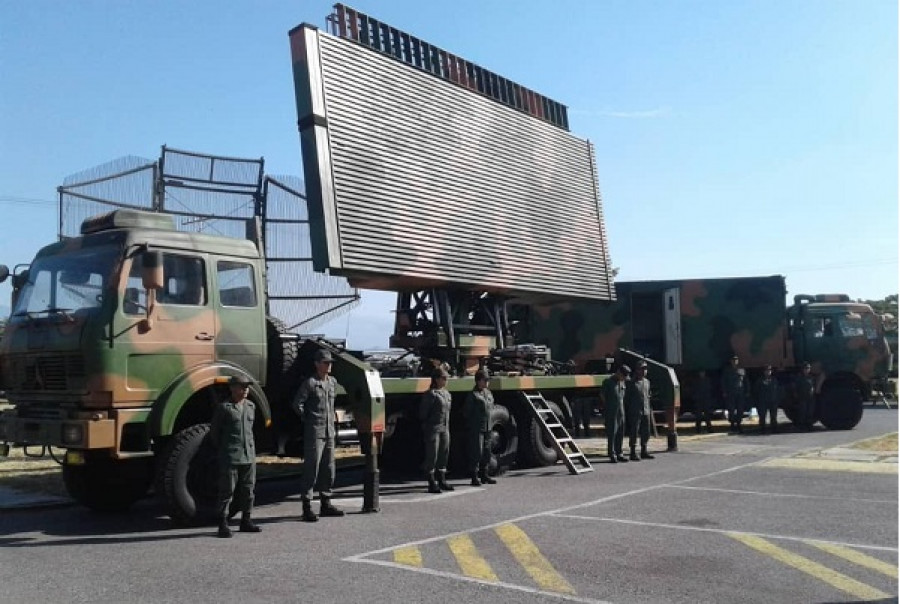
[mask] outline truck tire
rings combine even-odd
[[[297,339],[285,339],[280,336],[289,332],[286,325],[279,319],[272,317],[267,317],[266,321],[268,362],[266,370],[266,396],[271,401],[277,401],[285,395],[293,392],[298,384],[300,376],[296,366],[299,348]]]
[[[849,430],[854,428],[862,418],[863,410],[863,398],[858,389],[846,384],[830,387],[826,384],[819,397],[818,404],[818,418],[825,427],[831,430]]]
[[[117,460],[91,452],[86,452],[86,461],[85,465],[73,465],[63,464],[62,469],[63,481],[69,495],[77,502],[94,511],[107,513],[126,511],[137,501],[146,495],[152,482],[152,457],[126,460]]]
[[[492,458],[488,473],[495,474],[503,472],[514,466],[518,452],[518,429],[515,419],[506,407],[502,405],[495,405],[492,411],[490,420],[492,429],[491,446]]]
[[[543,429],[539,422],[529,413],[528,418],[528,424],[524,432],[525,438],[525,459],[528,465],[535,467],[543,467],[552,465],[557,462],[559,457],[556,451],[553,447],[549,437],[545,434]],[[559,406],[553,401],[547,401],[549,406],[560,419],[562,418],[562,412]]]
[[[194,526],[212,522],[216,519],[218,465],[214,448],[207,437],[211,426],[206,423],[189,426],[170,439],[159,461],[158,488],[169,516],[178,523]]]

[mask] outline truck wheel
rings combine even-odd
[[[819,398],[818,405],[818,417],[822,424],[830,430],[849,430],[854,428],[862,418],[863,410],[863,402],[861,393],[850,385],[841,385],[829,388],[824,388]]]
[[[210,424],[197,424],[184,429],[172,438],[165,449],[159,463],[159,489],[168,513],[175,521],[187,525],[199,525],[213,521],[216,516],[218,472],[218,465],[214,448],[207,437],[210,429]]]
[[[495,405],[492,411],[490,420],[492,429],[491,444],[492,458],[489,470],[491,474],[502,472],[512,467],[515,462],[518,451],[518,429],[514,418],[506,407],[502,405]]]
[[[555,464],[558,459],[558,455],[556,451],[553,447],[550,438],[545,434],[541,425],[533,416],[529,414],[529,423],[526,433],[526,458],[531,465],[537,467],[542,467]],[[562,419],[562,412],[558,405],[552,401],[547,401],[549,406],[560,419]]]
[[[100,512],[119,512],[127,510],[138,500],[146,495],[152,481],[152,458],[142,458],[126,460],[116,460],[104,455],[86,452],[86,465],[63,465],[62,470],[63,480],[68,493],[76,501],[92,510]]]

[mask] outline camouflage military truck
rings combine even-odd
[[[893,363],[881,322],[868,305],[851,302],[847,295],[798,295],[791,306],[786,306],[785,278],[781,276],[760,277],[632,282],[617,282],[617,301],[610,303],[565,303],[520,309],[526,317],[519,324],[519,337],[549,346],[558,359],[572,359],[580,370],[588,370],[612,351],[625,346],[674,367],[683,388],[683,408],[688,411],[693,406],[691,389],[698,371],[705,370],[717,384],[718,374],[735,354],[752,382],[769,363],[783,380],[789,380],[803,362],[810,362],[818,380],[818,418],[828,429],[852,429],[859,421],[873,382],[887,375]],[[796,416],[790,396],[782,401],[782,407],[789,418]]]
[[[232,375],[253,381],[249,395],[258,408],[258,453],[275,453],[279,434],[300,432],[289,404],[302,376],[311,374],[313,351],[325,346],[335,357],[334,373],[341,385],[338,404],[353,412],[372,474],[365,487],[377,503],[377,453],[386,435],[385,454],[393,463],[420,459],[421,441],[416,416],[420,395],[429,388],[429,378],[384,378],[351,354],[320,340],[304,340],[282,330],[278,321],[266,316],[264,263],[253,241],[177,231],[171,215],[122,209],[84,221],[81,235],[40,249],[29,268],[13,276],[14,304],[0,352],[9,400],[15,406],[0,416],[0,443],[66,449],[62,470],[66,487],[74,499],[95,510],[121,510],[145,496],[154,481],[173,518],[191,523],[209,519],[215,499],[214,457],[204,443],[214,405],[225,398],[225,384]],[[490,380],[498,403],[492,416],[494,465],[556,463],[557,454],[538,425],[523,414],[522,392],[541,392],[552,401],[596,392],[605,375],[527,375],[508,371]],[[463,374],[450,380],[447,387],[460,403],[474,383]],[[520,433],[515,416],[526,422]]]
[[[492,417],[494,465],[555,463],[560,455],[533,400],[546,397],[555,416],[561,416],[568,396],[595,396],[607,375],[564,375],[535,349],[523,355],[511,338],[506,304],[512,300],[611,299],[614,295],[592,144],[571,134],[564,105],[442,49],[340,4],[329,18],[332,34],[304,24],[290,33],[308,216],[298,234],[278,232],[309,253],[315,271],[345,278],[350,285],[399,293],[393,345],[417,352],[424,361],[450,366],[457,376],[446,385],[459,404],[473,387],[475,370],[497,358],[491,385],[497,403]],[[94,509],[124,509],[147,492],[154,477],[173,517],[192,522],[208,516],[215,494],[213,458],[204,445],[213,406],[223,395],[220,385],[235,375],[254,381],[250,393],[260,414],[257,452],[272,451],[298,430],[289,405],[301,377],[312,373],[312,353],[325,346],[336,356],[334,375],[343,387],[338,404],[353,411],[366,461],[364,508],[377,509],[378,450],[386,463],[421,460],[418,404],[430,381],[427,377],[383,378],[364,362],[326,342],[285,333],[266,311],[278,301],[267,274],[276,272],[259,224],[250,219],[247,240],[180,231],[169,215],[122,209],[84,220],[78,233],[40,250],[29,268],[14,275],[14,306],[0,354],[12,411],[0,414],[0,442],[66,448],[63,476],[71,496]],[[165,178],[177,157],[155,172],[154,192],[183,181],[192,191],[203,182],[232,193],[239,169],[217,169],[216,157],[207,157],[206,173],[224,176],[222,184],[191,174]],[[253,206],[257,222],[267,201],[253,188],[250,201],[224,213],[221,207],[203,203],[190,222],[203,224],[214,211],[231,218]],[[678,408],[679,386],[668,368],[657,366],[667,408]],[[98,196],[87,190],[79,196],[96,203]],[[159,209],[166,195],[155,196],[151,207]],[[458,417],[451,417],[451,430],[462,428]],[[128,200],[112,200],[113,207],[128,206]]]

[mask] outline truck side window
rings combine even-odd
[[[164,304],[202,306],[206,304],[207,297],[206,292],[204,262],[201,258],[168,254],[164,254],[163,261],[165,280],[165,286],[157,292],[157,303]],[[146,308],[146,294],[142,286],[140,263],[136,258],[132,264],[123,298],[123,311],[127,314],[141,314]]]
[[[257,303],[257,295],[256,291],[253,266],[246,263],[219,260],[217,264],[217,277],[220,303],[224,306],[239,307],[255,307]]]

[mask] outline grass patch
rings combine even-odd
[[[897,432],[875,438],[863,440],[852,444],[850,448],[879,452],[891,452],[898,453],[898,434]]]

